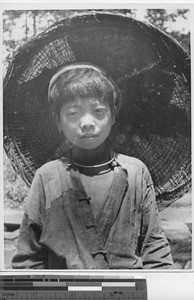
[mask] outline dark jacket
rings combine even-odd
[[[18,240],[17,250],[12,261],[13,268],[74,269],[115,269],[168,268],[172,266],[172,259],[168,242],[160,225],[153,184],[151,177],[145,165],[137,159],[119,154],[113,163],[114,173],[113,181],[108,199],[98,220],[94,219],[89,199],[82,187],[78,169],[70,163],[66,163],[61,159],[47,163],[38,170],[33,181],[27,202]]]

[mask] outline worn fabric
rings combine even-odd
[[[107,171],[107,166],[101,168],[94,168],[94,172],[92,174],[87,172],[87,169],[83,170],[79,168],[80,178],[82,183],[85,190],[85,193],[91,198],[90,202],[92,207],[92,211],[95,219],[99,217],[101,214],[104,206],[110,194],[110,190],[113,183],[114,185],[113,179],[114,175],[114,171],[110,167]],[[105,170],[103,171],[99,171],[103,168]]]
[[[170,268],[173,264],[169,245],[160,224],[152,179],[145,165],[137,159],[119,154],[117,154],[112,166],[114,170],[113,181],[107,198],[100,214],[95,219],[90,200],[83,186],[78,169],[73,164],[66,162],[62,159],[47,163],[38,170],[33,181],[27,202],[18,240],[17,250],[12,261],[13,268],[72,269],[129,269]]]

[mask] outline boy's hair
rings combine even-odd
[[[63,103],[73,100],[78,97],[84,98],[89,97],[93,97],[101,101],[109,104],[111,109],[112,114],[115,116],[118,112],[120,108],[122,99],[120,91],[116,84],[104,70],[88,63],[86,64],[81,64],[77,63],[66,66],[60,69],[51,79],[49,86],[48,93],[48,97],[50,108],[52,112],[56,112],[59,117],[60,111]]]

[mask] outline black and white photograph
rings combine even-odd
[[[192,270],[191,143],[191,68],[190,9],[175,6],[160,8],[136,7],[120,9],[64,9],[48,10],[4,9],[3,14],[3,129],[4,265],[5,270],[133,270]]]

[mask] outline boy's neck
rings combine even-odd
[[[72,160],[76,163],[77,163],[81,165],[87,165],[85,166],[92,165],[96,165],[104,163],[110,160],[110,152],[104,143],[98,147],[94,149],[85,149],[79,148],[74,146],[72,149]]]

